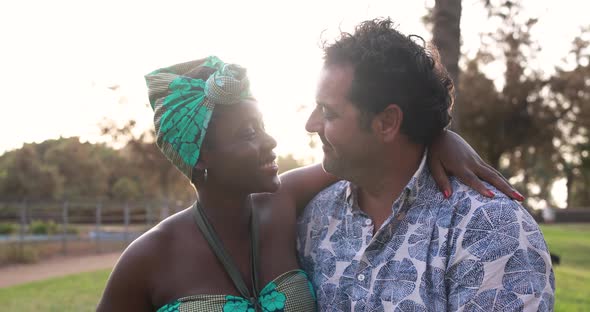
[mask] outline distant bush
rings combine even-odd
[[[51,220],[46,222],[39,220],[35,220],[31,222],[30,226],[30,230],[31,234],[38,235],[52,235],[58,233],[58,226],[55,222]]]
[[[0,223],[0,235],[8,235],[16,233],[18,231],[18,227],[16,224],[12,223]]]
[[[65,234],[75,234],[75,235],[79,234],[80,230],[76,227],[74,226],[68,225],[65,232],[67,233]],[[63,233],[63,225],[60,225],[59,228],[58,233]]]

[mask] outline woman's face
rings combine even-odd
[[[273,150],[276,146],[276,141],[269,135],[265,131],[261,113],[258,111],[256,100],[245,100],[233,106],[216,105],[214,117],[208,130],[207,143],[202,155],[207,171],[207,184],[212,183],[231,191],[252,193],[275,192],[281,183],[277,175],[278,167],[275,161],[276,157]]]

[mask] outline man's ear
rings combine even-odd
[[[384,142],[390,142],[394,140],[398,135],[400,131],[403,118],[403,113],[401,109],[398,105],[394,104],[390,104],[381,112],[375,115],[373,119],[372,126],[375,133],[379,135]]]

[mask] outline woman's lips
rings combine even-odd
[[[260,169],[263,171],[273,175],[277,173],[278,171],[278,166],[274,158],[272,160],[265,163],[260,166]]]

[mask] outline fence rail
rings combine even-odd
[[[121,250],[144,232],[168,216],[188,207],[191,203],[172,201],[150,202],[73,201],[49,202],[21,201],[23,202],[0,202],[0,265],[16,262],[28,262],[27,258],[40,258],[60,254],[68,255]],[[32,252],[34,256],[26,256]]]

